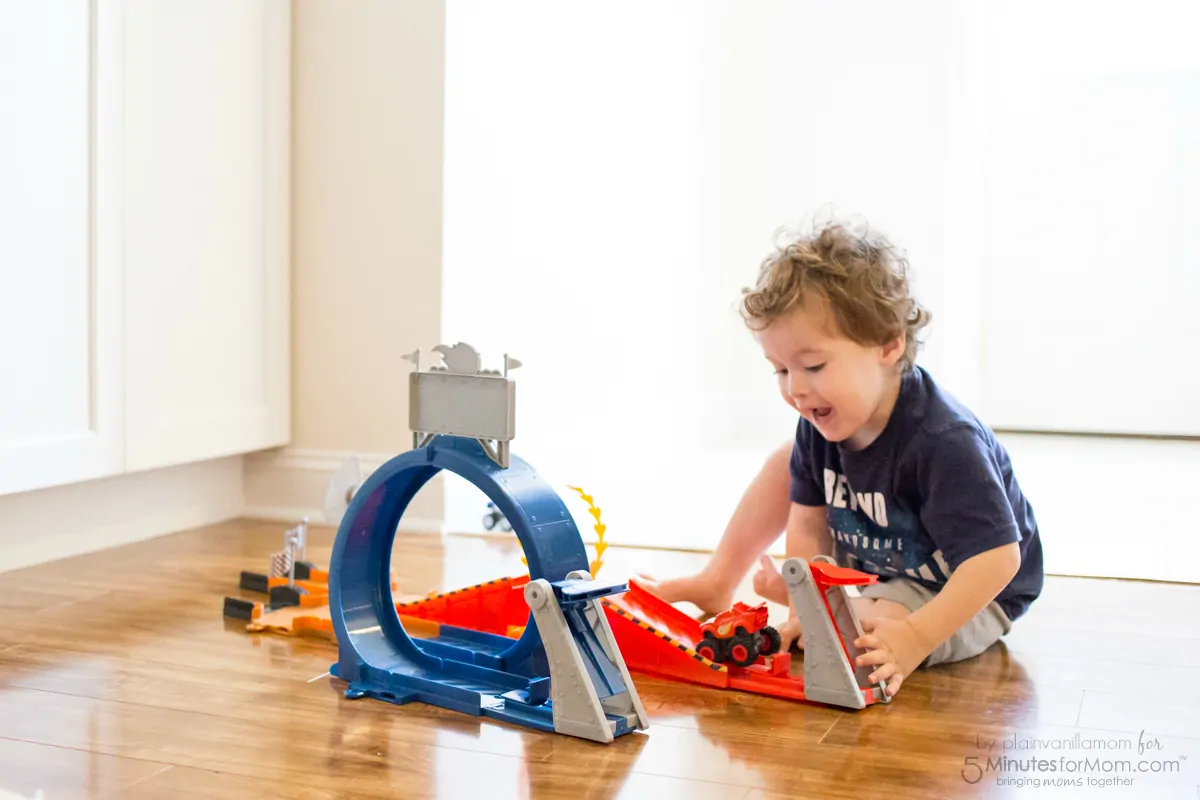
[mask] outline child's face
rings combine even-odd
[[[824,299],[810,298],[804,304],[755,334],[765,356],[776,370],[780,391],[785,401],[808,419],[829,442],[844,442],[853,449],[865,447],[881,433],[894,405],[899,386],[899,374],[896,365],[904,350],[903,336],[884,346],[863,346],[840,333]]]

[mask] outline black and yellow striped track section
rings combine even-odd
[[[515,579],[508,577],[503,577],[485,582],[441,593],[432,592],[424,598],[401,604],[399,607],[411,607],[427,601],[452,597],[502,583],[509,582]]]
[[[687,645],[655,628],[636,616],[608,601],[602,599],[603,604],[618,615],[632,622],[713,670],[720,672],[728,672],[727,666],[713,662],[703,656]]]

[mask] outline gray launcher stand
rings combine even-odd
[[[882,681],[870,689],[862,689],[869,684],[870,666],[854,668],[852,661],[864,652],[852,644],[864,632],[843,586],[832,586],[827,589],[830,615],[826,610],[821,590],[814,579],[808,563],[804,559],[792,558],[784,563],[782,573],[788,586],[792,604],[799,618],[804,642],[804,693],[807,700],[861,710],[867,706],[865,691],[873,691],[875,701],[890,702]],[[839,631],[849,654],[849,661],[838,640]],[[815,560],[835,563],[826,556],[818,556]]]
[[[555,586],[544,579],[531,580],[525,587],[524,597],[531,610],[544,646],[550,672],[550,696],[555,732],[607,743],[614,740],[618,724],[629,730],[649,728],[648,719],[599,600],[600,596],[615,593],[617,587],[592,581],[587,571],[571,572],[567,580],[557,585],[564,595],[563,602],[556,597]],[[566,595],[575,595],[578,600],[567,600]]]

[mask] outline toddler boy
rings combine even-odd
[[[756,559],[763,566],[754,578],[755,590],[766,599],[790,606],[786,585],[764,550],[786,529],[786,555],[810,559],[819,554],[832,555],[840,564],[880,576],[853,601],[865,632],[855,645],[865,650],[858,663],[876,665],[871,682],[886,681],[889,696],[915,668],[972,658],[1001,638],[1039,595],[1043,585],[1042,549],[1033,510],[1018,485],[1006,450],[972,412],[938,386],[927,370],[915,364],[919,333],[930,317],[910,294],[906,262],[882,236],[831,223],[812,236],[795,238],[763,262],[755,287],[744,290],[741,313],[776,374],[782,399],[800,414],[794,440],[772,455],[745,493],[713,558],[698,574],[660,582],[643,577],[649,587],[670,602],[689,601],[714,614],[729,607],[734,588]],[[803,638],[794,609],[781,630],[785,648]]]

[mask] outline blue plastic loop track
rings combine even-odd
[[[576,524],[559,495],[525,462],[513,455],[507,468],[497,465],[474,439],[440,435],[424,446],[392,458],[369,477],[355,494],[341,522],[330,562],[329,601],[340,654],[330,673],[348,682],[347,697],[368,696],[400,704],[416,700],[471,714],[486,716],[550,731],[555,729],[546,686],[550,674],[543,642],[532,619],[519,640],[478,632],[443,642],[411,639],[398,619],[390,589],[391,556],[396,529],[408,504],[423,485],[442,469],[453,472],[481,489],[510,522],[528,561],[530,579],[559,584],[573,571],[588,571],[587,553]],[[619,679],[602,669],[605,683],[620,684]],[[584,622],[573,620],[579,634]]]

